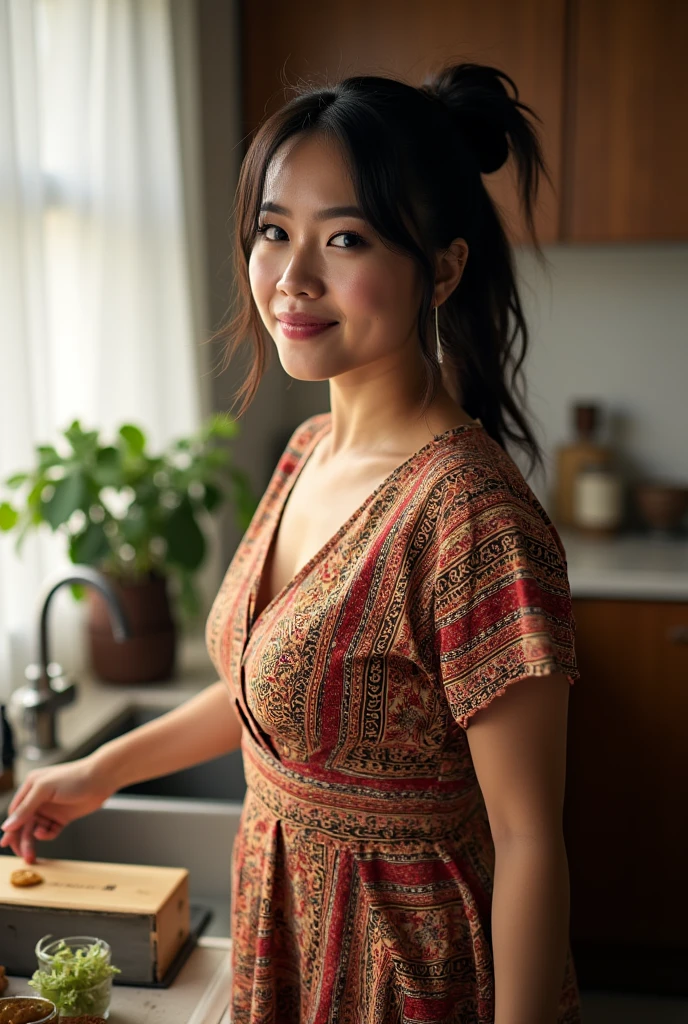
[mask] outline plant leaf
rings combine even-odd
[[[84,564],[96,566],[110,553],[110,544],[101,524],[90,522],[85,530],[71,538],[69,555],[72,562],[76,564]]]
[[[81,460],[93,455],[98,447],[98,441],[99,433],[97,430],[93,431],[83,431],[79,421],[75,420],[63,434],[70,444],[76,456]]]
[[[43,445],[37,447],[36,451],[39,457],[39,471],[43,472],[47,469],[53,466],[63,464],[64,461],[53,446]]]
[[[69,519],[74,511],[83,507],[87,500],[88,496],[85,480],[81,470],[77,469],[54,483],[54,493],[48,501],[41,501],[41,510],[44,518],[54,530]]]
[[[203,505],[208,512],[211,512],[218,508],[226,499],[225,493],[218,487],[213,484],[207,483],[204,486],[205,490],[202,502]]]
[[[0,530],[4,531],[8,531],[14,528],[18,521],[19,515],[17,511],[7,502],[0,503]]]
[[[184,498],[178,507],[173,510],[162,525],[160,531],[168,545],[166,558],[169,562],[174,563],[187,570],[194,570],[199,567],[203,560],[206,548],[205,539],[195,518],[193,510],[188,498]]]
[[[107,446],[98,450],[96,454],[96,465],[93,472],[93,477],[98,487],[122,487],[124,483],[121,452],[117,447]]]
[[[145,436],[139,428],[131,424],[127,424],[120,427],[119,434],[124,441],[127,447],[132,454],[139,455],[144,451],[146,440]]]
[[[29,473],[15,473],[4,481],[5,486],[11,489],[18,489],[24,482],[30,478]]]

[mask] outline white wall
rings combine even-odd
[[[555,446],[572,436],[570,404],[579,398],[600,401],[607,414],[603,423],[607,437],[618,447],[621,464],[630,475],[688,483],[688,244],[587,246],[551,246],[544,249],[549,265],[544,271],[538,267],[531,252],[518,251],[517,263],[532,344],[526,366],[531,408],[540,426],[538,434],[549,457]],[[529,482],[548,509],[551,466],[549,480],[534,476]]]

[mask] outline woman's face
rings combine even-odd
[[[283,368],[293,379],[322,380],[348,374],[351,383],[369,368],[390,369],[398,361],[408,362],[408,346],[418,349],[416,319],[421,296],[420,275],[411,258],[390,251],[361,216],[351,212],[333,212],[331,208],[357,207],[356,196],[338,145],[317,134],[288,141],[276,154],[268,170],[259,222],[265,231],[256,235],[249,262],[250,287],[263,323],[275,343]],[[279,317],[298,312],[333,324],[317,334],[295,336]],[[280,208],[266,209],[266,203]]]

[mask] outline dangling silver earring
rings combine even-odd
[[[439,332],[438,317],[438,306],[434,306],[435,318],[436,349],[437,359],[439,363],[443,363],[443,356]]]

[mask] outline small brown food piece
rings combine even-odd
[[[6,969],[4,966],[0,966],[0,995],[4,992],[8,986],[9,982],[6,973]]]
[[[36,885],[41,883],[45,880],[38,872],[31,869],[19,869],[11,873],[10,881],[13,886],[20,887],[27,887]]]

